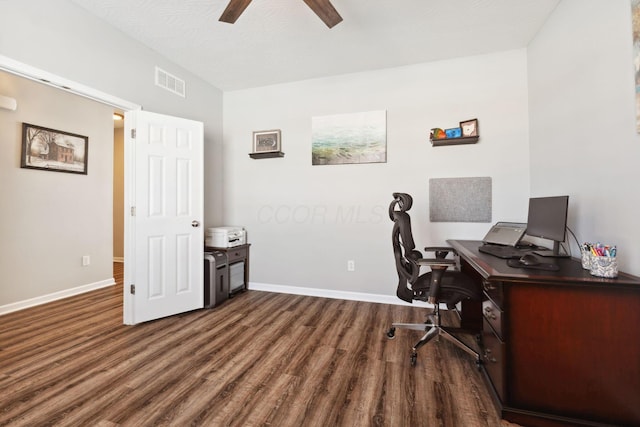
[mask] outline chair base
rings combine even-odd
[[[479,353],[454,335],[456,333],[469,333],[465,329],[452,327],[442,326],[440,322],[439,310],[436,305],[433,313],[429,315],[427,321],[421,324],[415,323],[392,323],[391,327],[386,334],[389,339],[394,339],[396,328],[405,329],[426,331],[422,338],[412,347],[410,357],[411,365],[415,366],[417,359],[417,350],[435,337],[441,336],[451,342],[455,345],[475,358],[475,362],[478,368],[480,368],[482,361]]]

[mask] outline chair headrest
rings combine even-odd
[[[394,212],[405,212],[409,210],[412,206],[413,199],[409,194],[403,193],[396,193],[398,192],[392,194],[394,199],[391,203],[389,207],[389,216],[392,221],[394,220]],[[396,211],[396,205],[399,208]]]

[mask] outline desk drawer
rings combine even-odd
[[[486,318],[483,323],[483,352],[482,356],[484,369],[501,401],[504,402],[505,396],[505,384],[504,380],[505,364],[505,345],[494,333]]]
[[[502,282],[483,280],[482,284],[484,293],[492,300],[501,308],[503,305],[503,299],[504,301],[503,294],[504,294]]]
[[[247,254],[247,249],[245,248],[241,248],[237,249],[235,248],[231,248],[227,250],[228,263],[230,264],[239,260],[243,260],[246,258]]]
[[[496,333],[500,339],[504,339],[503,331],[502,318],[502,310],[491,300],[486,300],[482,302],[482,312],[485,320],[489,323]]]

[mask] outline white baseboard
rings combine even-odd
[[[397,305],[420,307],[433,307],[429,304],[421,301],[415,301],[411,304],[399,299],[395,296],[343,291],[301,287],[250,282],[247,289],[253,290],[289,294],[329,298]],[[115,280],[112,278],[101,281],[57,292],[22,301],[0,306],[0,315],[47,303],[64,298],[88,292],[115,284]]]
[[[43,304],[64,298],[88,292],[94,290],[113,285],[116,283],[113,277],[105,280],[73,288],[68,289],[37,297],[0,306],[0,315],[6,314],[12,312]]]
[[[432,307],[432,305],[421,301],[416,301],[412,304],[406,302],[395,296],[354,292],[342,291],[300,287],[249,282],[248,289],[253,290],[299,295],[349,300],[387,304],[421,307]]]

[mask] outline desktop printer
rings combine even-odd
[[[221,227],[208,228],[205,234],[205,245],[209,247],[227,248],[241,245],[246,243],[246,232],[244,227],[232,226],[227,226]]]

